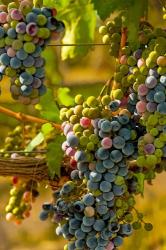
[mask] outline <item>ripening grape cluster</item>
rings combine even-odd
[[[17,177],[13,177],[12,183],[13,185],[12,189],[10,191],[10,198],[8,203],[5,209],[6,213],[6,220],[14,222],[16,224],[21,224],[22,220],[29,217],[30,216],[30,212],[32,208],[32,204],[39,195],[39,193],[37,187],[37,182],[33,181],[25,181]]]
[[[39,97],[46,92],[46,88],[44,84],[45,73],[44,64],[45,66],[45,61],[41,54],[45,47],[48,43],[53,33],[55,34],[57,38],[64,28],[64,24],[55,18],[56,10],[51,9],[46,7],[38,8],[33,7],[31,1],[24,0],[19,3],[13,2],[9,3],[8,6],[4,5],[0,5],[0,79],[2,79],[3,75],[10,77],[11,83],[10,90],[13,98],[18,100],[24,104],[35,104],[39,102]]]
[[[122,48],[122,55],[119,60],[119,64],[114,77],[116,82],[117,89],[112,91],[112,97],[115,98],[115,95],[114,91],[118,91],[119,95],[116,98],[126,101],[128,110],[133,114],[137,114],[140,126],[146,128],[146,133],[140,134],[138,142],[138,151],[139,155],[137,159],[137,165],[141,168],[147,169],[148,172],[151,172],[151,178],[154,178],[154,170],[158,164],[163,168],[166,155],[166,81],[166,31],[159,28],[153,29],[145,25],[139,37],[141,45],[136,51],[132,51],[128,46]]]
[[[22,221],[30,216],[30,212],[32,208],[32,203],[34,203],[39,194],[38,189],[38,185],[36,181],[30,180],[26,180],[21,178],[17,176],[13,176],[12,180],[10,192],[10,197],[7,205],[5,210],[6,214],[6,220],[13,222],[20,225]],[[34,126],[28,125],[24,126],[24,127],[19,125],[15,127],[13,131],[10,131],[5,139],[3,147],[0,151],[0,157],[6,158],[10,158],[14,161],[15,159],[25,157],[18,151],[23,151],[25,146],[29,144],[29,143],[33,138],[39,130],[38,124],[34,124]],[[10,153],[10,151],[13,152],[14,153]],[[33,154],[30,155],[33,156]]]
[[[65,183],[60,190],[55,192],[53,202],[43,204],[43,210],[40,215],[40,220],[46,220],[51,215],[53,221],[59,224],[56,230],[57,235],[64,235],[62,236],[70,242],[63,248],[68,250],[81,249],[85,249],[102,250],[107,249],[111,250],[116,249],[122,245],[124,238],[130,236],[134,229],[139,229],[143,223],[146,230],[152,230],[152,224],[143,222],[143,215],[133,208],[135,204],[134,194],[139,193],[137,180],[134,176],[133,172],[128,166],[128,162],[132,159],[137,159],[138,154],[137,147],[138,136],[140,132],[140,129],[129,111],[123,107],[123,103],[118,100],[111,101],[111,97],[107,94],[97,99],[93,95],[84,100],[83,96],[79,95],[75,97],[75,106],[69,109],[65,108],[61,109],[60,116],[63,122],[62,127],[66,140],[62,145],[65,155],[69,157],[71,166],[75,165],[76,167],[71,173],[71,180]]]
[[[119,16],[114,19],[115,20],[109,21],[105,24],[107,25],[104,25],[99,28],[99,33],[104,36],[103,37],[102,39],[104,44],[110,44],[109,52],[111,56],[118,57],[120,49],[121,33],[122,22],[122,18]]]

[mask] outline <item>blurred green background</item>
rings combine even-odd
[[[47,74],[47,85],[53,89],[56,98],[60,98],[58,95],[58,88],[65,88],[62,98],[69,95],[73,96],[78,93],[88,96],[89,94],[98,95],[103,85],[113,74],[115,67],[115,62],[109,55],[107,47],[101,46],[93,46],[87,55],[78,59],[62,61],[61,58],[60,48],[54,47],[48,47],[44,53],[48,63],[46,68]],[[30,218],[24,221],[21,226],[16,226],[5,221],[4,209],[9,197],[10,179],[1,177],[0,180],[0,239],[0,250],[62,250],[65,243],[63,239],[57,239],[54,233],[56,227],[49,221],[45,222],[41,222],[38,217],[42,202],[51,200],[51,190],[43,184],[41,184],[40,189],[41,194],[37,201],[33,206],[32,214]],[[145,220],[153,223],[154,229],[152,232],[138,231],[133,234],[133,236],[125,240],[125,244],[121,248],[121,250],[166,250],[166,181],[165,183],[166,175],[165,173],[158,175],[152,186],[147,186],[146,184],[144,198],[140,197],[137,198],[137,206],[139,210],[145,214]],[[1,83],[2,90],[2,94],[0,97],[0,105],[19,111],[26,112],[33,115],[37,114],[36,110],[32,106],[24,107],[11,99],[9,89],[9,80],[6,77]],[[14,119],[8,117],[4,115],[0,114],[0,145],[2,145],[8,131],[15,127],[18,122]],[[153,25],[163,25],[161,13],[157,9],[156,1],[152,1],[149,17]],[[101,42],[101,38],[96,31],[95,42]],[[60,41],[55,42],[60,44]]]

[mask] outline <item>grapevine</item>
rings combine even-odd
[[[46,88],[44,84],[45,75],[44,64],[45,66],[45,61],[41,54],[50,40],[52,34],[58,38],[60,32],[62,32],[64,28],[64,24],[55,18],[56,10],[44,7],[40,8],[34,6],[30,1],[24,0],[19,3],[17,2],[12,2],[7,5],[9,6],[1,5],[0,8],[0,80],[5,75],[9,77],[11,81],[11,85],[10,90],[13,98],[26,105],[30,103],[34,105],[39,102],[39,97],[46,92]]]
[[[64,246],[64,250],[117,250],[123,245],[124,239],[131,236],[135,230],[141,230],[151,231],[153,227],[144,214],[137,209],[136,199],[137,195],[143,195],[145,183],[151,184],[156,175],[166,170],[166,29],[154,26],[147,20],[147,10],[134,1],[133,9],[135,14],[138,5],[140,13],[136,17],[137,23],[135,42],[133,39],[131,29],[131,16],[132,7],[122,1],[116,9],[116,3],[112,0],[111,13],[118,10],[115,17],[108,20],[98,28],[104,46],[108,46],[109,53],[115,62],[115,72],[103,87],[98,96],[89,95],[86,99],[81,93],[76,95],[73,104],[66,106],[58,102],[58,97],[52,104],[56,106],[58,115],[50,119],[42,114],[43,104],[35,106],[41,111],[41,117],[36,117],[22,113],[17,113],[6,108],[0,107],[0,112],[15,118],[24,123],[9,133],[0,152],[0,158],[13,160],[40,159],[48,171],[44,174],[47,178],[46,182],[52,189],[52,200],[43,204],[39,217],[41,221],[51,220],[56,226],[55,232],[58,236],[62,236],[69,242]],[[25,0],[0,6],[0,67],[1,79],[5,74],[11,78],[11,85],[10,90],[14,99],[18,99],[24,104],[37,104],[40,96],[47,92],[44,84],[45,72],[45,61],[40,53],[48,46],[52,33],[56,38],[64,29],[64,23],[55,19],[56,11],[51,8],[40,6],[40,1],[35,1],[34,7],[30,1]],[[20,224],[24,219],[29,217],[32,206],[39,194],[39,184],[40,178],[24,178],[18,175],[13,175],[9,201],[6,206],[6,220]],[[106,13],[97,9],[100,17],[106,19]],[[166,9],[163,5],[163,20],[165,20]],[[96,8],[98,4],[92,0],[93,6],[89,6]],[[62,12],[61,17],[65,18],[66,12]],[[67,21],[70,15],[67,11]]]

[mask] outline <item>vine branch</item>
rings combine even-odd
[[[57,130],[61,130],[61,125],[59,124],[57,124],[48,120],[44,119],[29,115],[19,112],[15,112],[9,109],[5,108],[1,106],[0,107],[0,113],[2,113],[14,118],[22,122],[26,122],[24,121],[35,123],[43,124],[47,123],[51,123],[53,127],[57,129]]]

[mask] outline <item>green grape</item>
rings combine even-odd
[[[142,226],[140,222],[138,221],[134,221],[136,222],[133,222],[132,226],[134,230],[138,230],[141,229]]]
[[[153,229],[153,225],[150,223],[145,223],[144,225],[144,229],[147,231],[152,231]]]

